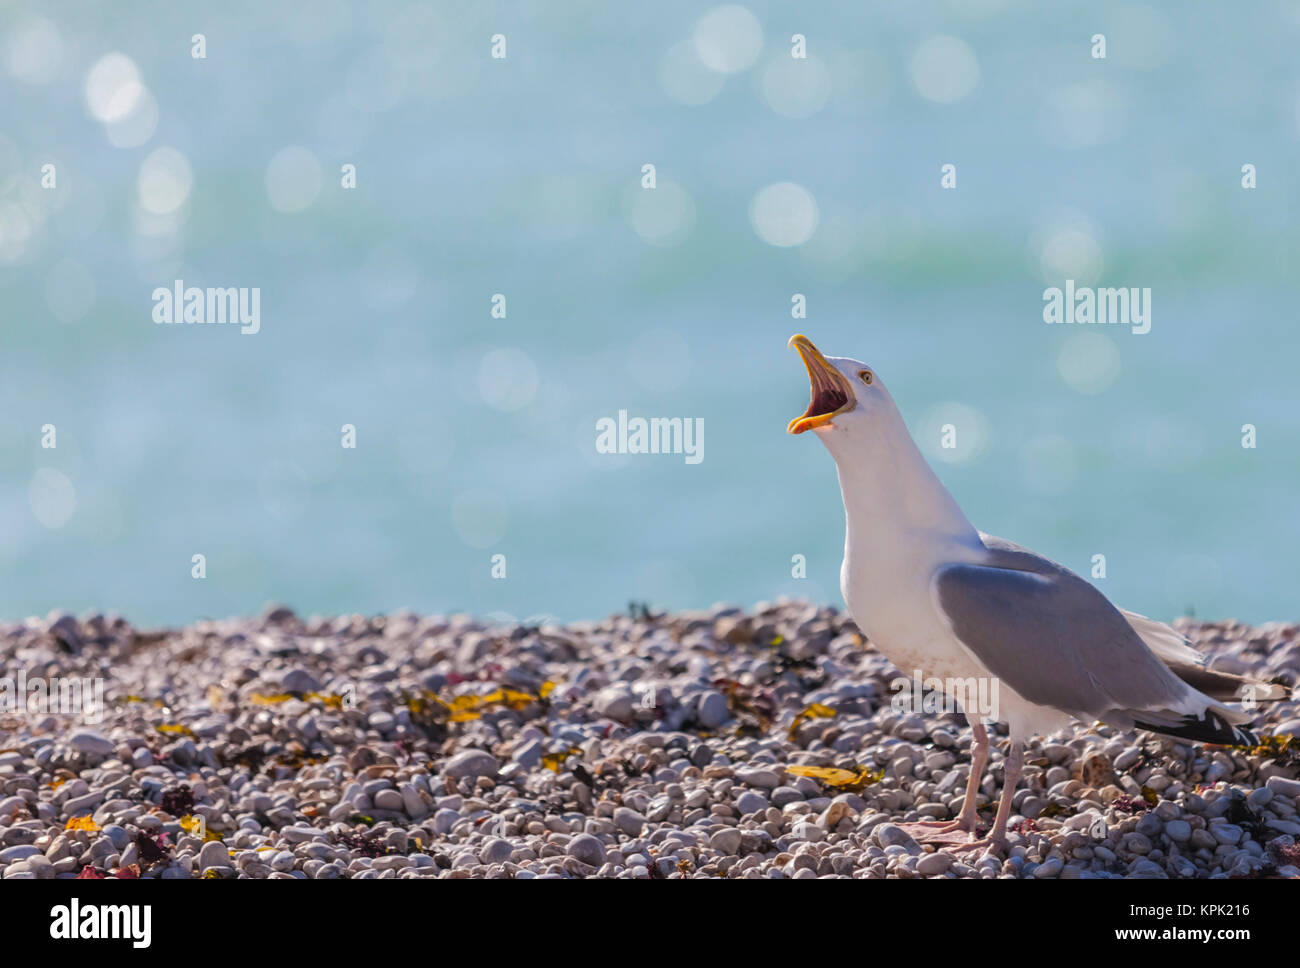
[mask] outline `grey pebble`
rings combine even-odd
[[[81,753],[92,755],[105,756],[113,752],[115,744],[101,733],[95,730],[83,729],[73,732],[68,739],[68,744],[75,750]]]
[[[737,854],[742,844],[743,834],[739,829],[731,827],[724,827],[713,834],[710,838],[709,844],[713,849],[726,856],[732,856]]]
[[[598,868],[605,863],[606,855],[605,847],[598,838],[590,834],[581,834],[571,839],[566,848],[566,854],[590,866]]]
[[[508,840],[497,838],[489,839],[479,850],[478,857],[480,863],[486,865],[503,863],[511,859],[514,848]]]
[[[701,726],[706,729],[714,729],[720,726],[730,718],[730,712],[727,700],[722,694],[716,691],[709,691],[700,696],[697,719]]]
[[[485,751],[472,749],[464,751],[452,757],[443,767],[443,773],[448,776],[457,779],[468,777],[489,776],[495,775],[499,769],[499,763],[497,759]]]
[[[614,810],[612,819],[621,832],[631,837],[639,836],[644,828],[646,820],[641,814],[627,807],[620,806]]]
[[[938,851],[934,853],[923,855],[917,862],[916,871],[924,876],[934,876],[941,875],[947,872],[953,864],[954,858],[950,854]]]
[[[221,841],[211,841],[204,844],[199,853],[198,860],[199,870],[204,871],[212,867],[227,866],[231,863],[227,847]]]
[[[905,847],[910,853],[914,850],[919,850],[919,845],[909,834],[893,823],[881,823],[872,830],[872,837],[879,846],[885,848],[896,846]]]

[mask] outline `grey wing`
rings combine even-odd
[[[932,585],[935,603],[958,639],[989,671],[1030,702],[1098,718],[1111,709],[1175,709],[1185,707],[1196,695],[1151,652],[1115,607],[1087,581],[1047,559],[1004,542],[986,539],[990,554],[987,564],[952,564],[937,570]]]

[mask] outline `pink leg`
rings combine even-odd
[[[971,769],[959,819],[951,821],[924,821],[897,825],[919,842],[957,844],[976,836],[977,814],[977,799],[983,773],[988,761],[990,747],[987,733],[977,717],[967,717],[973,733]]]
[[[1008,755],[1004,765],[1004,777],[1003,788],[993,828],[986,838],[954,846],[958,850],[991,848],[1005,849],[1007,845],[1006,832],[1014,793],[1022,771],[1023,761],[1023,744],[1013,740],[1009,746]]]

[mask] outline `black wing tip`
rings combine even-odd
[[[1254,747],[1260,745],[1257,736],[1251,731],[1227,722],[1215,713],[1209,712],[1203,719],[1190,714],[1172,725],[1158,725],[1143,722],[1135,719],[1134,726],[1158,734],[1191,740],[1197,742],[1217,745]]]

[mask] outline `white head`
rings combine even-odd
[[[872,367],[865,363],[851,358],[825,357],[805,335],[797,334],[788,341],[797,350],[807,370],[810,382],[810,403],[805,412],[788,424],[788,432],[794,435],[812,429],[837,459],[851,457],[869,447],[873,441],[891,435],[901,429],[906,436],[905,426],[892,398]]]
[[[824,356],[806,336],[799,334],[789,339],[807,368],[810,384],[810,404],[804,413],[789,423],[788,432],[795,435],[812,429],[834,457],[851,526],[855,517],[861,520],[887,518],[895,522],[944,530],[967,537],[975,533],[916,447],[893,400],[873,368],[857,359]]]

